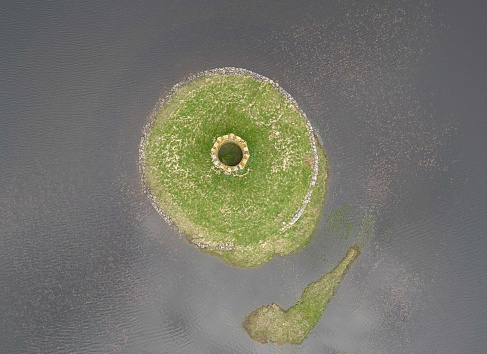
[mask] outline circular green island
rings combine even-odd
[[[173,87],[169,95],[157,105],[143,132],[139,150],[141,174],[151,202],[160,215],[175,226],[194,245],[201,250],[220,257],[227,263],[242,267],[258,266],[276,255],[285,255],[306,245],[312,235],[323,206],[327,173],[326,157],[306,116],[292,97],[275,82],[251,71],[235,68],[221,68],[200,73]]]

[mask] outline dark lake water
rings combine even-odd
[[[485,1],[276,1],[230,2],[185,0],[148,2],[14,2],[1,8],[0,23],[0,353],[484,353],[487,349],[487,201],[487,42],[487,6]],[[277,258],[256,269],[237,269],[192,247],[161,219],[143,193],[137,166],[138,146],[142,128],[159,97],[192,73],[223,66],[243,67],[278,81],[297,101],[319,133],[331,164],[329,191],[323,218],[310,245],[292,256]],[[241,320],[256,307],[274,302],[286,307],[293,305],[306,285],[328,272],[356,241],[365,247],[311,335],[301,346],[262,345],[251,340],[242,328]]]

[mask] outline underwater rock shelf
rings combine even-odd
[[[224,68],[202,72],[175,86],[167,97],[158,104],[143,133],[140,145],[140,166],[147,193],[157,211],[167,220],[175,224],[180,232],[193,244],[201,250],[218,256],[228,263],[242,267],[258,266],[276,255],[285,255],[307,244],[316,225],[324,201],[327,172],[326,158],[304,113],[289,94],[273,81],[248,70],[233,68]]]

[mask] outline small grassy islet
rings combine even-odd
[[[244,321],[244,327],[248,333],[253,339],[262,343],[273,342],[277,344],[298,344],[302,343],[309,333],[316,325],[319,321],[326,307],[349,266],[358,256],[360,252],[358,246],[353,246],[348,251],[346,255],[338,265],[330,272],[317,281],[307,286],[297,304],[287,310],[283,310],[279,305],[275,304],[260,307],[249,314]]]
[[[247,267],[260,265],[276,255],[285,255],[306,245],[314,230],[324,202],[327,171],[326,158],[304,114],[290,96],[273,81],[243,69],[225,68],[200,74],[177,86],[155,112],[141,142],[141,164],[145,183],[156,209],[172,220],[187,239],[201,250],[218,256],[228,263],[236,266]],[[227,173],[214,167],[209,153],[217,138],[232,133],[247,141],[250,157],[244,169],[235,172]],[[222,151],[221,159],[236,161],[235,151]]]
[[[276,255],[285,255],[306,245],[314,230],[323,205],[326,189],[327,167],[326,158],[305,115],[290,96],[273,81],[244,69],[224,68],[201,73],[174,87],[169,96],[159,104],[144,131],[140,148],[140,165],[147,192],[154,206],[162,216],[175,223],[181,233],[201,250],[218,256],[228,263],[236,266],[247,267],[260,265]],[[263,343],[270,341],[278,344],[302,342],[310,331],[318,322],[347,268],[359,254],[358,248],[353,246],[339,265],[330,273],[307,287],[298,303],[287,311],[274,304],[257,309],[247,316],[244,326],[252,338]],[[236,136],[239,144],[227,143],[227,138]]]

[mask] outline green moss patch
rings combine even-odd
[[[222,146],[219,150],[218,159],[224,164],[230,166],[235,166],[239,164],[242,160],[243,158],[243,153],[241,149],[237,144],[232,143],[228,143],[223,145]]]
[[[350,248],[347,254],[335,269],[317,281],[307,286],[297,304],[286,311],[282,309],[279,305],[274,304],[260,307],[248,315],[244,321],[244,327],[248,333],[253,339],[262,343],[273,342],[277,344],[298,344],[302,343],[309,333],[316,325],[319,321],[327,305],[331,299],[337,287],[344,276],[346,270],[359,255],[359,248],[355,246]]]
[[[231,68],[225,68],[202,73],[175,87],[168,98],[156,109],[152,120],[145,130],[140,149],[142,173],[153,204],[160,213],[171,220],[191,243],[203,251],[219,256],[228,263],[241,267],[256,266],[277,255],[285,255],[305,245],[312,235],[324,201],[327,172],[326,159],[322,149],[317,143],[312,129],[304,114],[290,96],[274,82],[249,71]],[[247,141],[250,157],[243,169],[230,173],[213,166],[210,151],[217,138],[232,133]],[[231,165],[240,158],[239,151],[230,149],[219,156]]]

